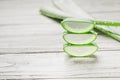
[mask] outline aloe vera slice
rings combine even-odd
[[[97,36],[97,34],[95,33],[90,32],[85,34],[75,34],[71,33],[65,32],[64,31],[63,38],[67,43],[73,44],[77,44],[75,45],[79,44],[79,45],[83,44],[87,44],[91,43],[96,40]]]
[[[62,21],[61,24],[64,29],[70,32],[75,33],[86,33],[91,31],[95,26],[94,22],[93,22],[89,20],[84,20],[70,19],[66,19]]]
[[[98,50],[98,46],[95,44],[79,45],[75,45],[68,44],[64,45],[64,49],[63,47],[65,54],[66,52],[69,56],[80,57],[91,56],[92,55]]]

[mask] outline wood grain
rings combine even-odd
[[[1,66],[0,67],[0,72],[1,76],[0,78],[31,78],[52,79],[63,79],[63,78],[67,79],[74,78],[72,79],[83,78],[120,78],[119,73],[120,75],[120,66],[119,61],[120,51],[114,51],[114,54],[113,51],[104,51],[104,53],[102,52],[97,52],[95,55],[95,56],[83,58],[71,58],[66,55],[67,54],[61,53],[57,53],[49,54],[51,53],[41,54],[37,54],[37,55],[33,53],[34,54],[16,54],[10,55],[12,54],[4,55],[0,55],[0,64],[4,64]]]
[[[15,80],[13,79],[32,80],[85,80],[120,80],[120,43],[114,40],[109,37],[102,34],[99,34],[99,36],[96,41],[96,42],[100,48],[99,50],[94,56],[82,58],[75,58],[67,56],[63,51],[62,48],[65,43],[62,38],[62,33],[65,31],[61,28],[60,24],[53,20],[40,14],[39,11],[40,7],[44,5],[51,5],[51,1],[49,0],[0,0],[0,79],[8,79]],[[110,0],[102,0],[98,2],[98,0],[75,0],[80,7],[81,7],[88,12],[93,16],[100,19],[105,19],[120,20],[119,17],[120,9],[119,0],[114,1]]]

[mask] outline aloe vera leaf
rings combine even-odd
[[[103,20],[96,20],[89,16],[88,14],[75,4],[72,0],[53,0],[53,3],[57,8],[59,8],[60,10],[63,10],[65,12],[69,13],[73,15],[74,13],[75,17],[77,17],[78,18],[79,17],[79,18],[87,18],[87,19],[90,19],[97,23],[96,24],[98,24],[98,25],[114,26],[115,27],[115,26],[120,26],[120,22],[114,22],[114,21],[103,21]],[[68,5],[66,5],[66,2]],[[68,6],[69,5],[69,6]]]
[[[52,7],[43,7],[45,8],[41,8],[40,11],[43,15],[53,18],[59,19],[63,20],[61,19],[65,19],[69,17],[76,17],[71,15],[70,15],[59,10]],[[98,20],[94,20],[94,21],[97,25],[101,25],[114,26],[120,26],[120,22],[106,21]],[[69,16],[68,17],[68,15],[69,15]],[[87,20],[87,19],[86,18],[86,20]]]
[[[102,21],[98,20],[94,20],[94,22],[98,25],[104,25],[114,27],[112,26],[116,27],[120,27],[120,22],[110,21],[104,21],[100,20]]]
[[[64,19],[61,23],[62,27],[66,30],[73,33],[86,33],[91,31],[91,29],[92,31],[95,26],[94,22],[89,20],[85,20],[81,19],[82,20],[76,19]]]
[[[53,18],[62,20],[66,18],[71,17],[70,15],[69,17],[69,14],[63,12],[53,7],[49,6],[50,7],[44,7],[40,9],[40,11],[43,15]]]
[[[91,32],[84,34],[86,33],[82,34],[76,34],[65,32],[64,31],[63,38],[67,43],[73,44],[77,44],[75,45],[79,44],[80,45],[85,44],[89,44],[96,40],[97,36],[98,35]]]
[[[77,18],[87,18],[88,19],[94,20],[94,18],[93,18],[84,11],[79,7],[72,0],[53,0],[53,2],[56,7],[67,13],[71,14],[71,15],[76,15],[77,16]],[[116,34],[120,34],[120,31],[119,32],[120,28],[119,29],[117,27],[111,27],[111,29],[109,29],[109,26],[107,30],[106,28],[101,28],[99,29],[99,28],[97,28],[97,26],[96,26],[96,29],[98,29],[99,31],[101,31],[103,30],[107,32],[104,32],[104,34],[105,34],[111,37],[114,39],[118,40],[118,41],[120,41],[120,37],[118,37],[118,36],[120,36],[120,35],[117,35],[117,38],[116,38]],[[69,6],[65,4],[69,4]],[[63,8],[62,6],[64,6]],[[99,27],[101,27],[100,25]],[[115,30],[115,28],[117,29]],[[113,32],[113,30],[115,31]],[[110,34],[109,32],[111,32]],[[102,30],[99,30],[102,29]],[[114,34],[114,33],[116,33]],[[76,18],[76,17],[75,17]],[[99,22],[99,21],[98,21]],[[105,26],[106,27],[106,26]],[[109,29],[109,30],[108,30]],[[108,35],[109,34],[109,35]]]
[[[104,29],[100,27],[97,27],[95,28],[103,33],[108,35],[114,39],[115,39],[120,42],[120,35],[118,34],[113,33],[110,31]]]
[[[95,44],[88,44],[84,45],[86,44],[82,45],[75,45],[67,44],[65,45],[64,45],[63,49],[65,53],[66,53],[70,56],[79,57],[84,57],[93,55],[98,49],[98,46]]]

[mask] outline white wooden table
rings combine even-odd
[[[84,58],[71,58],[66,55],[63,51],[62,48],[64,43],[65,43],[62,38],[62,34],[64,30],[61,28],[60,24],[53,20],[44,16],[39,14],[39,10],[42,5],[49,4],[51,0],[0,0],[0,79],[26,79],[31,80],[29,79],[50,80],[103,80],[120,80],[120,43],[114,40],[107,36],[101,34],[100,33],[98,38],[96,41],[100,48],[98,52],[92,57]],[[86,11],[93,16],[97,18],[104,19],[120,20],[120,0],[100,0],[102,1],[94,0],[79,0],[78,4]]]

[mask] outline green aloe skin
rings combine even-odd
[[[93,21],[81,19],[82,20],[76,19],[64,19],[61,23],[62,27],[66,30],[73,33],[86,33],[94,29],[95,25]]]
[[[68,32],[64,32],[63,37],[64,41],[65,41],[70,44],[81,45],[85,44],[89,44],[93,42],[97,39],[97,33],[91,31],[91,32],[88,33],[78,34]]]
[[[65,53],[66,53],[70,56],[77,57],[85,57],[93,55],[98,49],[98,46],[97,45],[92,43],[92,44],[76,45],[68,44],[64,45],[63,49]]]
[[[95,22],[95,20],[93,21],[97,24],[95,25],[102,25],[109,26],[120,27],[120,22],[108,21],[102,21],[96,20]]]

